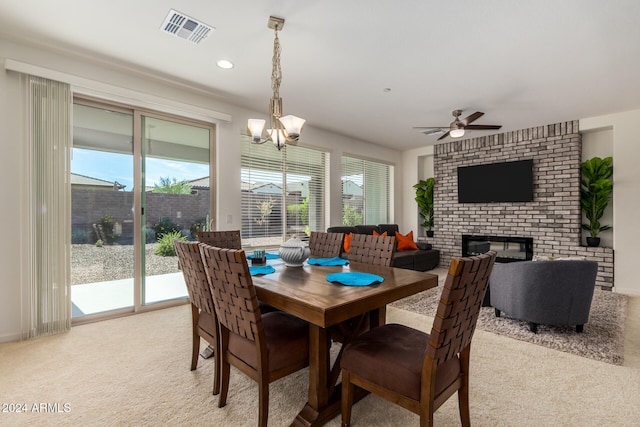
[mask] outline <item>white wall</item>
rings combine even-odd
[[[614,172],[613,179],[613,215],[614,281],[614,288],[616,292],[640,295],[640,283],[638,279],[636,267],[638,260],[638,243],[640,239],[640,227],[638,227],[638,212],[640,212],[640,168],[637,163],[640,158],[640,145],[637,126],[640,121],[640,109],[616,114],[594,117],[581,120],[579,125],[581,132],[599,131],[612,129],[613,161]]]
[[[194,118],[208,117],[217,125],[215,182],[224,183],[216,187],[216,221],[219,229],[239,229],[241,224],[240,177],[240,134],[245,131],[248,118],[264,115],[222,102],[204,89],[171,82],[167,79],[120,68],[85,57],[75,56],[69,53],[47,50],[0,39],[0,64],[7,58],[60,72],[69,77],[69,81],[92,80],[77,90],[115,100],[130,101],[131,105],[153,107]],[[28,172],[24,169],[26,150],[21,141],[18,125],[20,100],[17,73],[0,70],[0,144],[4,159],[0,174],[0,201],[0,216],[5,244],[0,245],[0,296],[0,342],[16,339],[19,333],[21,318],[24,314],[21,286],[29,261],[27,249],[23,242],[26,231],[26,201]],[[402,154],[398,151],[329,132],[313,127],[313,118],[309,117],[302,134],[302,144],[327,149],[330,153],[330,190],[331,209],[328,225],[340,225],[342,214],[341,210],[340,157],[343,153],[361,155],[395,165],[393,215],[396,220],[401,217],[403,195]],[[222,116],[218,113],[231,115],[230,122],[214,118]],[[227,223],[228,214],[232,217],[232,223]]]
[[[402,177],[402,199],[404,203],[402,211],[402,216],[398,221],[400,232],[405,234],[412,230],[416,238],[424,234],[421,232],[419,212],[415,198],[415,190],[412,186],[417,183],[420,179],[425,179],[434,176],[433,167],[433,146],[426,146],[420,148],[406,151],[402,153],[402,162],[403,166]],[[436,227],[433,231],[437,232],[437,217],[436,220]]]

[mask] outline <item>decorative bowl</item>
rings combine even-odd
[[[310,250],[306,244],[298,239],[294,234],[292,238],[282,244],[279,250],[279,254],[287,267],[301,267],[306,259],[310,256]]]

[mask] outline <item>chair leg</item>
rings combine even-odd
[[[192,316],[192,348],[191,371],[195,370],[197,366],[200,344],[200,337],[198,333],[199,309],[195,305],[191,304]]]
[[[341,404],[342,412],[342,421],[341,423],[342,427],[350,427],[351,412],[353,403],[353,398],[354,386],[350,382],[350,374],[347,370],[342,370],[342,400]]]
[[[528,322],[530,331],[534,333],[534,334],[538,334],[537,333],[538,324],[534,322]]]
[[[576,332],[578,333],[582,333],[584,330],[584,325],[582,324],[580,325],[576,325]]]
[[[230,376],[230,365],[228,361],[224,360],[224,356],[218,354],[214,357],[216,357],[216,363],[219,359],[221,366],[221,383],[218,407],[221,408],[225,406],[228,392]]]
[[[221,362],[219,348],[219,342],[214,346],[210,346],[213,347],[214,365],[214,371],[213,386],[212,395],[216,395],[220,393],[221,373]]]
[[[269,406],[269,384],[267,378],[262,378],[259,382],[259,416],[258,425],[262,427],[267,427],[268,414]]]
[[[470,420],[469,397],[469,375],[470,353],[470,344],[460,352],[460,358],[461,368],[463,377],[461,386],[458,390],[459,411],[462,425],[464,427],[468,427],[471,425]]]
[[[421,408],[420,417],[420,427],[429,427],[433,426],[433,411],[432,411],[428,408]]]
[[[495,308],[494,309],[495,313],[495,317],[500,317],[501,315],[501,313],[499,309]]]

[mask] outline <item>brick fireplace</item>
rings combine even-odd
[[[577,120],[499,134],[439,144],[434,147],[434,169],[436,184],[434,196],[435,235],[433,240],[434,246],[439,249],[441,266],[446,267],[452,256],[461,256],[462,235],[499,236],[520,236],[533,239],[533,251],[534,255],[559,256],[580,256],[599,262],[597,285],[609,290],[613,285],[613,250],[609,248],[590,248],[581,245],[580,172],[582,146]],[[457,167],[526,159],[533,159],[534,189],[534,202],[490,203],[457,203]]]

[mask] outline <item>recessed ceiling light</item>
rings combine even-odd
[[[217,61],[217,66],[223,69],[230,69],[234,67],[234,65],[231,61],[224,59],[222,59]]]

